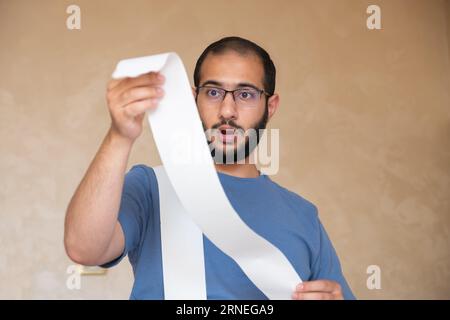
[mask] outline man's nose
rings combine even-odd
[[[232,119],[237,119],[237,106],[232,93],[231,92],[227,92],[221,104],[220,109],[220,116],[221,116],[225,119],[234,118]]]

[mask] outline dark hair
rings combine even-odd
[[[198,59],[195,67],[194,76],[194,85],[198,88],[200,80],[200,71],[203,63],[208,54],[220,54],[230,50],[234,51],[240,54],[252,53],[259,57],[262,63],[264,70],[264,81],[263,79],[264,89],[268,94],[273,95],[275,90],[276,69],[272,60],[266,50],[265,50],[255,43],[244,38],[232,36],[234,37],[225,37],[209,45],[203,52]]]

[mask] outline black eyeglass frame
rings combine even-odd
[[[196,87],[196,93],[197,97],[200,89],[204,88],[217,89],[222,91],[226,93],[223,96],[222,101],[223,101],[228,93],[232,93],[231,94],[233,98],[234,102],[236,102],[234,92],[244,90],[247,88],[251,88],[259,92],[260,96],[259,98],[261,98],[262,93],[263,94],[268,97],[270,97],[274,95],[268,93],[263,89],[253,86],[248,86],[237,88],[233,90],[227,90],[223,88],[214,86],[206,85],[204,86],[200,86]]]

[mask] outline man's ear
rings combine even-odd
[[[279,106],[280,98],[278,94],[276,93],[269,97],[268,100],[268,117],[269,119],[274,115],[277,110]]]

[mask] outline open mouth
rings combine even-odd
[[[222,143],[229,144],[230,144],[234,143],[237,139],[236,130],[235,128],[228,127],[224,128],[222,127],[218,129],[220,133],[219,138],[220,139]]]
[[[220,138],[223,143],[228,143],[226,144],[234,143],[236,137],[234,133],[234,130],[230,129],[224,129],[219,131],[221,132],[220,137]]]

